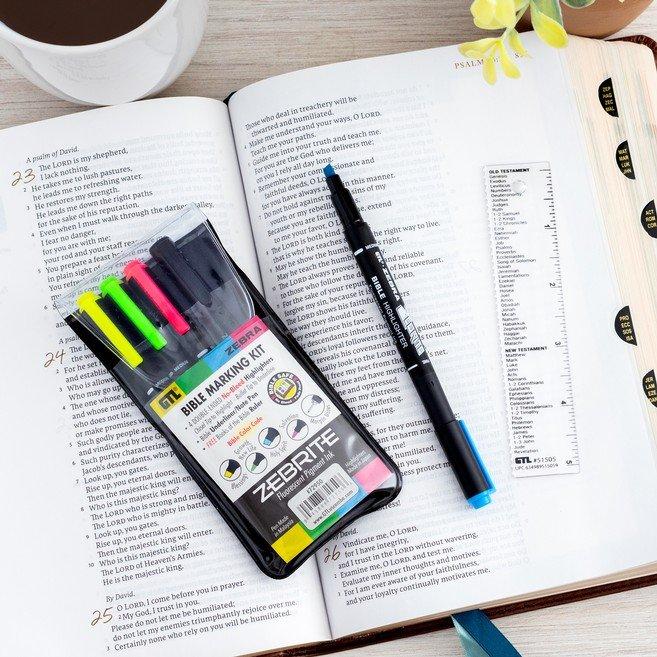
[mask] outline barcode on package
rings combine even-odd
[[[358,493],[358,486],[338,463],[334,463],[307,485],[298,493],[290,499],[289,504],[290,508],[307,528],[312,530],[321,524],[324,520]]]

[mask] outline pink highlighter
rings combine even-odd
[[[157,309],[179,335],[184,335],[189,332],[190,328],[189,324],[153,279],[146,264],[139,260],[131,260],[124,268],[124,273],[126,280],[134,280],[144,292]]]

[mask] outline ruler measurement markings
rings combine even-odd
[[[579,472],[579,458],[563,284],[551,169],[541,164],[487,166],[485,174],[495,271],[507,406],[512,447],[512,466],[516,476]]]

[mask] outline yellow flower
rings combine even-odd
[[[544,42],[553,47],[560,48],[567,46],[568,38],[566,31],[560,23],[538,10],[533,2],[531,5],[531,19],[532,25],[536,33]]]
[[[479,40],[465,43],[459,45],[458,48],[462,55],[468,58],[482,59],[486,53],[499,39],[497,38],[484,38]]]
[[[523,44],[520,38],[518,31],[514,29],[510,31],[508,39],[509,45],[514,52],[520,56],[525,57],[529,55]]]
[[[486,82],[491,85],[495,84],[497,80],[497,74],[495,64],[495,52],[496,48],[494,48],[490,54],[484,58],[483,63],[483,76]]]
[[[504,73],[507,77],[516,79],[521,76],[520,70],[512,60],[503,43],[500,43],[499,49],[499,53],[500,64]]]
[[[496,59],[499,58],[500,65],[505,75],[510,78],[519,78],[521,74],[512,57],[507,50],[502,36],[495,38],[485,38],[475,41],[460,44],[458,48],[463,56],[470,58],[482,60],[482,70],[485,81],[492,85],[497,81]],[[515,43],[510,43],[512,50],[518,54],[527,55],[516,32]],[[509,35],[510,39],[513,35],[514,29]]]
[[[474,20],[475,25],[481,29],[498,29],[516,26],[516,7],[518,4],[518,0],[473,0],[470,10]]]

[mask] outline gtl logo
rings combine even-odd
[[[183,395],[177,392],[176,388],[173,388],[168,391],[158,400],[160,407],[164,410],[166,410],[176,403]]]
[[[163,417],[167,413],[185,397],[185,393],[176,383],[172,383],[168,388],[164,390],[161,394],[151,401],[150,405],[153,410],[159,417]]]

